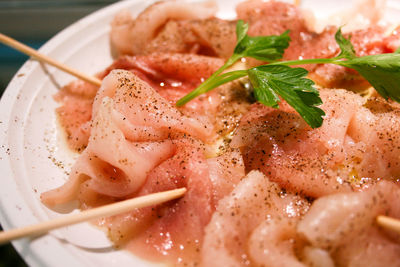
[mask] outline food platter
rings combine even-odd
[[[32,224],[60,216],[75,209],[73,205],[66,206],[56,212],[46,208],[40,201],[40,193],[61,185],[66,181],[72,164],[77,155],[68,149],[58,125],[55,112],[57,104],[52,98],[59,88],[73,80],[74,78],[51,67],[29,60],[16,74],[3,95],[0,106],[0,167],[3,175],[0,190],[0,217],[2,226],[5,230]],[[81,224],[34,239],[23,239],[12,243],[30,266],[123,266],[127,265],[144,266],[151,264],[140,259],[128,252],[112,248],[102,231],[87,224]],[[122,9],[128,9],[134,16],[154,1],[139,1],[125,1],[112,5],[90,15],[67,28],[55,36],[41,48],[40,52],[81,71],[92,74],[102,70],[113,61],[113,52],[110,47],[108,36],[110,28],[109,24],[115,14]],[[329,1],[304,0],[302,4],[317,11],[316,17],[326,17],[326,12],[337,12],[326,7]],[[224,18],[234,18],[234,7],[239,1],[220,0],[218,4],[220,9],[218,16]],[[395,1],[388,1],[388,20],[394,20],[400,5]],[[349,1],[340,1],[345,5],[335,4],[343,8],[350,5]]]

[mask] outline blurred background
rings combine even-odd
[[[116,0],[27,0],[23,1],[19,0],[0,0],[0,32],[28,45],[37,49],[57,33],[69,25],[83,17],[105,6],[116,2]],[[0,95],[2,95],[9,82],[17,71],[28,58],[28,57],[0,43]],[[0,245],[0,267],[7,266],[19,267],[20,266],[27,266],[11,245]]]
[[[0,0],[0,32],[28,45],[37,49],[58,32],[79,19],[105,6],[116,2],[116,0],[27,0],[23,1],[19,0]],[[19,52],[0,44],[0,92],[2,93],[15,73],[28,58]]]

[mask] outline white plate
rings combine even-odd
[[[61,86],[75,79],[51,67],[42,65],[29,59],[17,73],[7,88],[1,100],[0,111],[0,167],[1,171],[0,206],[0,217],[3,228],[8,229],[32,224],[62,215],[46,208],[39,200],[40,193],[63,184],[68,177],[66,173],[70,168],[76,156],[66,148],[56,122],[54,110],[58,104],[51,98]],[[115,250],[108,245],[104,233],[87,224],[81,224],[62,231],[31,240],[23,239],[12,243],[30,266],[129,266],[148,266],[148,263],[125,251]],[[100,71],[112,62],[108,38],[109,24],[114,15],[120,10],[126,8],[137,14],[154,1],[123,1],[98,11],[67,28],[53,38],[41,48],[40,52],[68,65],[90,74]],[[234,7],[238,1],[221,0],[217,2],[222,10],[218,15],[224,18],[234,18]],[[310,7],[314,5],[321,10],[330,1],[304,0],[303,4]],[[65,242],[56,236],[63,236],[71,242]],[[349,1],[339,1],[348,6]],[[325,16],[324,11],[317,16]],[[83,248],[70,243],[80,244]],[[394,0],[393,5],[399,4]]]

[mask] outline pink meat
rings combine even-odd
[[[217,208],[205,230],[205,236],[202,251],[202,266],[261,266],[267,262],[273,266],[282,266],[286,263],[297,263],[297,267],[301,265],[294,253],[294,248],[297,239],[294,227],[297,220],[307,211],[308,203],[300,197],[283,191],[260,172],[252,171],[243,179],[229,195],[219,201]],[[277,246],[277,242],[282,243]]]
[[[72,82],[61,89],[54,97],[57,102],[61,103],[61,106],[56,109],[57,114],[62,127],[64,128],[69,146],[74,150],[81,151],[86,147],[90,133],[90,125],[87,125],[91,118],[93,98],[96,93],[97,89],[96,87],[88,83],[78,80],[73,82]]]
[[[112,69],[123,69],[141,73],[150,79],[154,81],[154,84],[160,87],[159,83],[164,82],[164,86],[168,86],[173,87],[172,83],[185,81],[187,82],[198,83],[207,78],[219,68],[223,65],[224,61],[221,59],[189,54],[169,53],[153,53],[145,56],[123,56],[119,58],[102,73],[101,76],[106,76]]]
[[[210,19],[196,20],[190,20],[178,21],[172,20],[168,21],[162,29],[141,52],[141,54],[147,54],[155,52],[165,52],[186,53],[211,56],[215,57],[228,58],[232,55],[236,41],[235,28],[236,22],[223,20],[216,18],[208,18]]]
[[[154,139],[154,134],[161,135],[166,138],[171,134],[183,133],[194,136],[204,141],[211,137],[213,130],[195,119],[184,116],[164,98],[145,82],[130,73],[126,71],[115,71],[117,75],[109,75],[107,80],[103,82],[104,86],[99,91],[93,105],[93,112],[95,117],[97,108],[100,102],[105,96],[112,97],[116,105],[116,110],[120,112],[123,116],[120,121],[124,128],[130,128],[130,135],[138,136],[142,135],[145,141],[147,138]],[[129,127],[132,125],[139,126],[135,128]],[[145,136],[147,132],[149,137]]]
[[[216,203],[222,198],[230,193],[241,180],[245,175],[245,169],[243,160],[242,156],[238,150],[234,150],[225,153],[217,157],[207,159],[207,163],[209,167],[210,180],[213,184],[213,192],[214,198]]]
[[[148,173],[151,170],[161,162],[167,159],[173,152],[173,148],[170,141],[147,142],[136,142],[126,139],[123,131],[114,121],[113,115],[116,111],[113,107],[113,102],[108,98],[104,98],[96,116],[92,122],[91,136],[87,147],[73,167],[68,182],[62,186],[42,194],[40,199],[46,204],[51,206],[68,202],[76,198],[82,182],[90,178],[87,185],[93,190],[104,195],[115,197],[123,197],[137,190],[143,184]]]
[[[397,136],[399,123],[393,123],[400,119],[397,105],[386,103],[377,99],[370,101],[363,107],[364,99],[358,95],[342,90],[321,90],[321,97],[324,103],[322,107],[326,114],[322,127],[314,130],[308,127],[299,115],[284,102],[279,110],[266,107],[256,103],[250,112],[243,117],[230,146],[241,148],[244,156],[244,160],[247,170],[259,169],[284,188],[314,197],[341,192],[345,192],[382,178],[388,179],[398,176],[400,172],[398,157],[400,145],[400,140]]]
[[[209,168],[204,156],[204,149],[199,142],[192,139],[181,139],[173,142],[177,149],[175,155],[161,164],[150,173],[145,184],[140,191],[140,195],[182,187],[186,187],[188,191],[183,198],[176,201],[155,207],[147,208],[140,216],[145,216],[143,231],[137,232],[137,225],[142,223],[142,218],[124,222],[125,225],[130,224],[129,229],[125,227],[124,236],[128,235],[132,232],[137,233],[125,246],[140,256],[154,260],[164,261],[183,266],[198,260],[204,233],[204,228],[208,223],[214,210],[213,195],[213,185],[209,177]],[[120,232],[119,228],[112,223],[112,233]],[[111,236],[120,239],[117,233]]]
[[[93,107],[93,116],[91,132],[88,146],[73,168],[69,180],[64,186],[42,194],[42,201],[48,205],[53,205],[70,201],[75,198],[83,181],[89,179],[87,185],[96,192],[113,197],[124,197],[137,191],[144,183],[149,172],[173,154],[174,149],[169,138],[179,137],[181,135],[193,135],[201,138],[207,136],[208,131],[195,120],[183,116],[164,99],[160,96],[147,84],[129,72],[120,70],[111,72],[104,80],[102,86],[97,95]]]
[[[312,205],[309,211],[298,225],[298,231],[306,237],[313,247],[327,249],[335,259],[337,266],[400,266],[400,246],[393,233],[385,232],[377,227],[375,223],[376,216],[382,214],[396,218],[400,218],[400,210],[398,205],[396,204],[400,196],[400,188],[392,182],[382,181],[363,192],[338,194],[323,197],[316,200]]]
[[[162,97],[166,99],[172,104],[194,89],[205,79],[218,69],[223,64],[223,60],[204,56],[185,54],[168,54],[155,53],[150,55],[130,57],[128,56],[122,57],[116,61],[101,74],[105,75],[113,69],[119,68],[126,69],[136,74],[142,79],[151,85]],[[193,100],[178,110],[188,117],[198,121],[205,127],[208,127],[203,130],[208,132],[207,139],[202,138],[203,141],[210,142],[219,128],[216,118],[216,114],[219,110],[218,108],[222,101],[223,97],[218,91],[212,91]]]
[[[120,54],[141,54],[147,45],[157,33],[164,24],[169,20],[205,19],[213,16],[216,11],[216,7],[215,3],[211,1],[202,3],[187,3],[180,1],[167,1],[163,2],[159,2],[150,6],[145,10],[134,20],[127,11],[123,11],[115,17],[111,25],[112,26],[110,37],[112,44]]]
[[[289,47],[285,52],[284,59],[288,60],[306,58],[315,58],[320,57],[325,58],[334,56],[337,51],[337,46],[334,37],[335,29],[329,28],[320,34],[310,32],[307,27],[301,11],[298,7],[284,2],[272,1],[250,0],[242,3],[237,6],[236,10],[239,18],[249,23],[249,35],[253,36],[266,35],[277,35],[281,34],[287,30],[290,30],[291,43]]]
[[[391,179],[398,176],[400,172],[400,165],[398,156],[400,152],[400,124],[398,123],[400,119],[400,106],[396,103],[386,101],[379,97],[377,98],[370,98],[363,107],[359,109],[357,113],[353,118],[348,130],[348,134],[355,143],[356,141],[358,151],[362,153],[359,164],[356,168],[356,173],[358,178]]]
[[[192,90],[223,64],[223,60],[204,56],[177,54],[163,54],[158,53],[147,56],[129,57],[121,57],[105,70],[98,75],[102,79],[115,69],[125,69],[130,71],[153,87],[162,97],[166,99],[172,104]],[[98,88],[82,81],[75,81],[64,87],[54,98],[62,104],[57,110],[60,121],[66,132],[68,144],[73,150],[82,151],[87,145],[90,133],[90,120],[92,117],[92,104]],[[197,124],[197,127],[204,128],[198,130],[203,139],[211,137],[215,122],[209,118],[215,118],[214,114],[220,102],[221,97],[213,91],[180,108],[180,111],[190,117],[191,125]],[[141,131],[149,133],[152,130],[148,128]],[[109,92],[109,97],[114,94]],[[202,112],[197,112],[199,108]]]
[[[320,92],[324,103],[322,108],[327,114],[322,127],[315,130],[311,129],[293,109],[283,102],[279,110],[266,107],[260,104],[255,104],[250,112],[243,117],[230,146],[242,148],[246,170],[258,169],[268,175],[272,181],[278,182],[283,188],[315,197],[331,193],[350,190],[349,185],[337,180],[337,176],[341,177],[340,171],[333,168],[338,162],[342,163],[344,154],[341,149],[345,141],[345,134],[350,121],[355,112],[354,103],[360,102],[361,97],[344,91],[325,90]]]

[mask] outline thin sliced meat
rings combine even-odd
[[[224,153],[217,157],[207,159],[207,163],[209,167],[210,179],[213,184],[213,188],[215,203],[216,203],[222,198],[229,194],[235,187],[245,175],[245,169],[243,159],[241,154],[239,150],[233,150]]]
[[[303,249],[302,257],[302,261],[308,266],[315,267],[335,267],[335,264],[331,256],[328,251],[324,250],[324,249],[307,246]]]
[[[67,141],[70,147],[78,152],[83,151],[87,144],[90,133],[90,127],[89,122],[91,118],[93,99],[97,91],[97,88],[89,83],[78,80],[70,83],[62,88],[53,98],[62,105],[56,109],[59,121],[64,129],[66,134]]]
[[[103,103],[93,122],[89,144],[86,151],[96,159],[94,161],[100,160],[107,165],[111,165],[112,169],[107,172],[98,174],[92,178],[89,186],[98,192],[107,195],[117,197],[123,197],[136,191],[141,187],[145,180],[149,171],[171,156],[174,150],[170,141],[166,140],[147,142],[140,140],[128,139],[126,134],[122,130],[115,121],[117,121],[113,115],[114,111],[111,102],[107,103],[109,98],[103,98]],[[105,167],[100,168],[96,168],[104,171]]]
[[[338,266],[388,266],[400,266],[400,244],[390,235],[377,228],[375,221],[376,216],[382,214],[396,218],[400,218],[400,210],[396,202],[400,196],[400,188],[392,182],[382,181],[363,192],[338,194],[323,197],[316,200],[312,205],[309,211],[298,225],[298,231],[305,236],[310,243],[315,247],[327,249],[333,255]]]
[[[351,189],[347,182],[350,170],[339,168],[344,161],[346,156],[342,148],[346,141],[346,134],[348,126],[357,109],[362,102],[362,98],[358,95],[341,90],[321,90],[321,97],[324,103],[322,107],[326,114],[322,127],[312,130],[296,112],[283,101],[279,110],[257,104],[243,117],[231,143],[231,147],[242,148],[246,170],[259,169],[285,189],[314,197],[343,191],[347,191]]]
[[[72,200],[76,195],[83,180],[90,178],[89,187],[93,190],[102,194],[114,197],[124,197],[137,191],[144,183],[148,173],[156,166],[168,158],[175,152],[171,142],[168,138],[181,135],[193,135],[204,138],[204,128],[194,120],[183,116],[164,99],[160,96],[147,84],[129,72],[120,70],[111,72],[104,80],[102,86],[97,95],[93,108],[93,116],[91,132],[88,146],[73,168],[69,181],[63,186],[57,189],[42,194],[42,201],[50,206]]]
[[[134,73],[143,80],[150,84],[158,93],[172,104],[191,91],[223,64],[223,60],[204,56],[172,53],[166,54],[154,53],[154,54],[143,56],[125,56],[120,58],[104,71],[103,75],[116,68],[126,69]],[[218,135],[223,136],[233,131],[241,117],[248,109],[252,100],[251,93],[239,81],[221,86],[215,90],[206,94],[199,96],[182,107],[177,108],[186,116],[198,120],[211,131]]]
[[[358,151],[363,153],[359,160],[359,164],[355,169],[355,174],[359,180],[364,177],[376,179],[387,179],[391,180],[400,174],[400,165],[399,161],[400,147],[400,123],[400,106],[396,103],[386,101],[380,97],[373,97],[368,100],[364,106],[359,110],[349,126],[348,134],[357,145]]]
[[[320,58],[333,57],[337,51],[337,45],[334,39],[335,28],[328,28],[320,34],[313,33],[308,29],[301,10],[296,6],[291,4],[275,1],[250,0],[242,3],[237,6],[236,10],[239,18],[249,23],[249,35],[253,36],[268,35],[279,35],[289,29],[291,40],[289,48],[284,52],[284,59],[291,60],[306,58]]]
[[[254,262],[255,266],[266,258],[273,259],[278,259],[275,265],[279,266],[286,261],[286,257],[279,257],[285,254],[291,258],[293,253],[293,247],[289,246],[278,248],[273,247],[273,241],[266,244],[258,239],[256,235],[252,236],[255,230],[263,221],[267,226],[270,221],[273,225],[272,228],[265,228],[261,225],[259,231],[273,231],[277,230],[280,234],[285,230],[280,228],[280,221],[285,222],[292,219],[299,218],[308,209],[308,202],[300,197],[286,193],[279,188],[276,184],[271,182],[261,173],[256,171],[252,171],[243,179],[229,195],[219,201],[216,212],[214,213],[210,222],[206,228],[204,243],[202,249],[202,266],[246,266],[250,265]],[[258,246],[260,241],[264,244],[266,250],[271,249],[269,255],[263,253],[263,250],[256,252],[249,251],[250,248]],[[275,240],[296,238],[290,234],[286,236],[278,234],[268,238]]]
[[[206,160],[204,156],[204,147],[198,142],[192,139],[183,139],[174,141],[177,147],[177,151],[175,155],[161,164],[150,173],[146,183],[141,190],[139,194],[147,194],[160,191],[182,187],[186,187],[188,190],[184,197],[178,200],[168,204],[155,207],[149,212],[153,220],[147,225],[145,229],[137,235],[125,246],[136,254],[152,260],[166,261],[179,266],[187,266],[189,263],[193,265],[199,260],[199,253],[202,243],[204,232],[204,228],[208,223],[214,210],[213,185],[209,177],[209,168]]]
[[[98,75],[102,79],[115,69],[126,69],[133,73],[151,86],[164,98],[172,104],[192,90],[223,64],[223,60],[204,56],[177,54],[158,54],[160,53],[146,56],[128,57],[121,57],[105,70]],[[90,120],[92,116],[92,104],[98,88],[84,82],[79,81],[75,81],[63,88],[55,97],[63,105],[57,110],[61,123],[65,128],[68,142],[71,148],[78,151],[82,151],[87,145],[90,133]],[[204,140],[213,134],[214,114],[221,101],[221,97],[216,92],[212,92],[193,101],[179,110],[188,116],[189,124],[198,128],[197,135]],[[159,138],[160,134],[150,127],[136,125],[136,131],[129,131],[138,135],[150,134],[152,139]],[[99,99],[106,95],[111,97],[114,95],[115,85],[109,85],[106,93],[103,87],[101,95],[96,98]]]
[[[270,176],[271,180],[279,183],[283,188],[313,197],[318,197],[328,194],[351,191],[375,182],[380,179],[392,179],[400,174],[398,159],[400,144],[399,132],[400,112],[398,105],[387,102],[380,98],[371,98],[365,104],[365,99],[358,95],[347,91],[330,89],[320,91],[323,102],[322,108],[326,113],[323,125],[317,129],[311,129],[292,108],[283,103],[279,110],[270,108],[257,104],[243,117],[230,146],[242,149],[246,170],[258,169]]]
[[[124,133],[114,121],[113,114],[115,112],[112,100],[106,97],[104,98],[94,119],[88,146],[72,168],[71,174],[67,183],[60,187],[42,194],[41,199],[46,205],[53,206],[71,201],[76,198],[81,184],[84,180],[89,179],[88,185],[92,190],[105,195],[115,197],[123,197],[136,191],[142,186],[148,173],[161,162],[165,160],[173,154],[174,149],[170,140],[155,142],[135,142],[126,139]]]
[[[171,53],[186,53],[210,56],[224,58],[228,58],[232,55],[236,41],[235,26],[237,21],[228,21],[215,18],[208,18],[210,19],[196,20],[188,20],[178,21],[172,20],[168,21],[162,29],[141,52],[143,54],[148,54],[156,52]]]
[[[212,128],[205,125],[195,119],[184,116],[164,98],[156,92],[153,88],[133,74],[127,71],[119,70],[114,70],[104,81],[102,86],[97,95],[93,105],[93,114],[96,115],[97,106],[104,96],[113,97],[116,110],[124,115],[122,119],[135,126],[139,126],[138,130],[143,129],[151,129],[150,134],[154,133],[161,134],[166,138],[171,134],[184,133],[195,137],[201,140],[206,141],[213,135]],[[133,130],[136,128],[130,128]]]
[[[221,59],[204,56],[188,54],[170,53],[154,53],[144,56],[123,56],[119,58],[100,75],[103,77],[109,74],[113,69],[123,69],[133,71],[139,71],[150,79],[157,83],[164,82],[165,85],[169,84],[168,80],[189,81],[195,83],[199,83],[202,79],[206,79],[220,67],[223,65],[224,61]]]
[[[251,261],[253,266],[264,266],[266,265],[270,267],[306,267],[306,265],[297,258],[295,248],[300,245],[299,238],[296,238],[296,219],[282,218],[284,219],[272,219],[262,222],[251,234],[249,241],[249,245],[248,249]]]
[[[337,249],[337,251],[333,253],[337,266],[342,267],[360,267],[364,266],[385,267],[387,266],[400,267],[400,242],[392,239],[382,234],[380,230],[373,228],[356,237],[348,243]]]
[[[169,20],[203,19],[213,17],[216,11],[216,4],[212,1],[201,3],[187,3],[180,1],[164,1],[152,5],[145,10],[134,20],[126,10],[116,16],[111,24],[111,33],[110,35],[111,43],[117,50],[121,54],[142,54],[142,52],[146,46],[154,37],[159,29]]]

